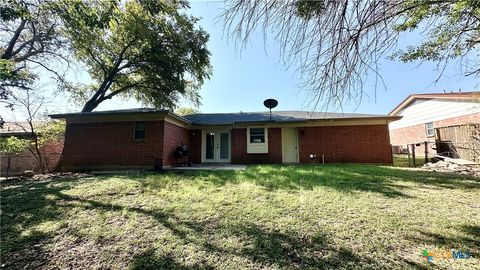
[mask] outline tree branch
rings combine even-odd
[[[11,59],[12,57],[12,52],[21,33],[25,28],[26,20],[24,19],[22,19],[14,34],[10,40],[7,47],[1,57],[1,59]]]

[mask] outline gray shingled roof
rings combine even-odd
[[[218,113],[196,114],[184,116],[178,116],[179,118],[197,125],[230,125],[236,123],[243,123],[274,122],[286,123],[287,122],[301,122],[309,120],[349,119],[376,118],[393,118],[385,115],[362,114],[352,113],[313,112],[301,111],[272,111],[272,119],[270,120],[269,112],[265,111],[266,112],[250,112],[228,113]],[[146,113],[151,113],[168,112],[168,110],[161,110],[150,108],[138,108],[134,109],[116,110],[104,111],[100,111],[81,113],[70,113],[49,115],[53,118],[66,118],[80,116],[89,116],[115,114]],[[176,114],[170,113],[171,114],[176,116]]]
[[[183,116],[194,124],[201,125],[217,125],[238,123],[261,122],[266,122],[270,121],[269,112],[242,112],[238,113],[222,113],[198,114]],[[300,122],[310,120],[344,119],[361,118],[384,118],[389,117],[384,115],[361,114],[343,113],[321,112],[293,111],[272,111],[272,117],[271,121],[278,122]]]

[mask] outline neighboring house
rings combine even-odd
[[[31,137],[31,133],[29,132],[30,128],[29,124],[26,122],[5,122],[3,126],[0,130],[0,135],[4,137],[13,136],[20,138],[29,138]]]
[[[34,171],[35,173],[39,173],[40,169],[37,161],[32,153],[27,149],[16,155],[9,156],[1,155],[0,160],[0,175],[5,176],[7,172],[8,163],[10,159],[9,175],[16,175],[21,174],[25,171]],[[63,149],[63,138],[58,141],[53,142],[48,142],[40,149],[44,155],[47,167],[52,171],[56,169],[61,157]],[[27,122],[5,122],[3,127],[0,131],[0,137],[8,137],[12,136],[23,139],[32,139],[31,128]],[[38,121],[33,123],[34,126],[43,124]]]
[[[480,92],[461,92],[457,93],[443,93],[421,94],[413,94],[409,96],[393,109],[388,116],[402,116],[401,120],[390,123],[389,127],[390,131],[390,137],[393,147],[399,151],[406,148],[408,144],[421,143],[426,141],[431,143],[435,142],[435,128],[473,123],[480,123]],[[435,147],[434,144],[430,144],[430,150]]]
[[[282,111],[272,112],[271,120],[268,112],[246,113],[195,114],[183,117],[169,111],[145,108],[125,110],[50,115],[53,119],[66,119],[65,145],[63,154],[62,167],[69,170],[82,169],[126,167],[133,168],[153,168],[155,161],[162,161],[163,166],[173,166],[177,163],[173,154],[176,148],[183,143],[190,147],[190,161],[194,163],[203,163],[218,162],[240,164],[269,163],[369,163],[392,164],[392,156],[387,123],[401,118],[395,116],[331,113],[311,113],[300,111]]]

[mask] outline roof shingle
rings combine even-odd
[[[384,118],[389,116],[382,115],[364,114],[322,112],[293,111],[272,111],[272,119],[270,119],[269,112],[251,112],[229,113],[220,113],[198,114],[183,116],[194,124],[201,125],[215,125],[256,122],[301,122],[309,120],[345,119],[360,118]]]

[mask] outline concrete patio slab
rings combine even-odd
[[[245,170],[247,167],[247,165],[231,164],[225,164],[221,163],[223,164],[192,164],[192,166],[188,167],[189,166],[174,167],[166,168],[166,170],[217,170]]]

